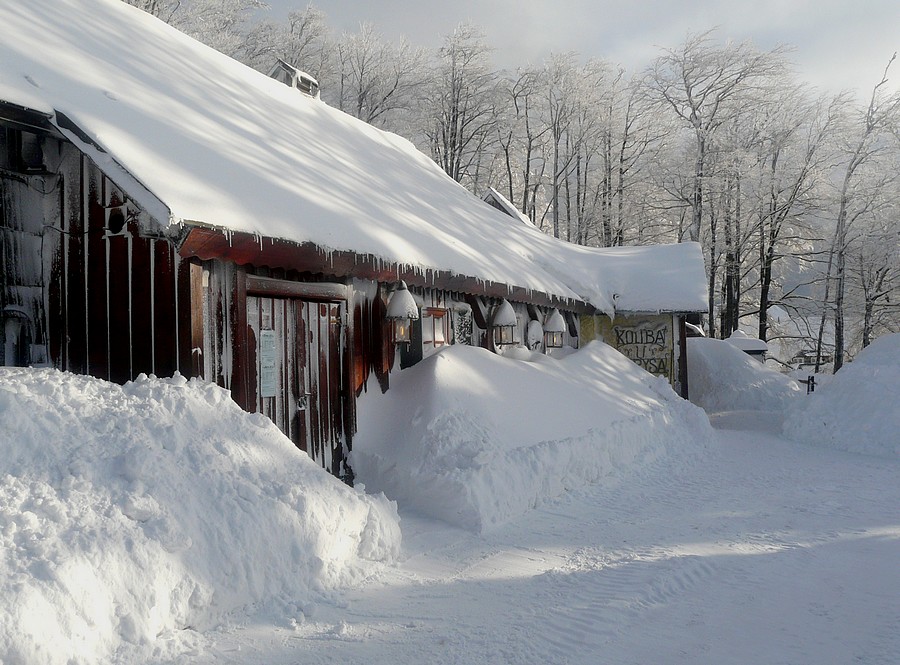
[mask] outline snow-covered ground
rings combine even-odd
[[[693,406],[673,407],[664,387],[626,371],[614,384],[617,400],[579,385],[589,374],[618,374],[617,357],[602,349],[584,350],[565,359],[576,378],[569,394],[541,361],[522,361],[524,368],[497,366],[469,388],[526,395],[536,379],[549,387],[537,397],[550,404],[556,395],[601,402],[596,412],[601,432],[627,413],[660,409],[667,415],[671,446],[648,427],[647,443],[629,464],[611,464],[593,478],[568,476],[563,490],[553,482],[528,511],[492,510],[491,492],[443,500],[483,508],[490,525],[433,518],[421,492],[400,498],[402,550],[390,503],[340,486],[291,453],[266,423],[226,405],[218,389],[178,381],[143,381],[120,388],[58,373],[0,370],[0,414],[4,449],[13,449],[12,461],[3,460],[0,536],[4,539],[0,660],[5,663],[100,662],[266,663],[782,663],[900,663],[900,460],[787,440],[772,430],[787,407],[789,425],[802,429],[801,415],[813,399],[797,394],[766,410],[759,401],[723,404],[713,432]],[[160,636],[133,640],[107,616],[139,618],[162,603],[164,586],[174,571],[230,602],[208,602],[195,614],[204,621],[170,620]],[[548,422],[537,398],[518,417],[534,432],[515,431],[524,456],[536,454],[530,442],[563,441],[574,433]],[[888,402],[861,399],[849,417],[860,435],[887,410],[900,408],[900,388],[881,381],[856,384],[889,391]],[[425,366],[408,381],[419,386],[452,378],[467,360],[465,352]],[[31,598],[31,626],[47,625],[46,640],[26,654],[17,624]],[[692,376],[692,390],[711,380],[748,381],[737,369]],[[487,432],[494,435],[515,420],[500,400]],[[529,494],[497,475],[493,499]],[[509,458],[516,445],[488,445],[483,463]],[[444,438],[442,450],[464,452],[472,437]],[[306,547],[326,547],[316,556],[331,563],[311,569]],[[62,462],[79,453],[82,441],[92,468]],[[178,428],[196,409],[201,415],[189,437]],[[422,432],[437,413],[423,395]],[[178,453],[188,463],[182,473],[164,460]],[[209,525],[189,521],[196,503]],[[446,461],[434,473],[435,482],[452,473]],[[397,466],[402,474],[421,463],[416,459]],[[345,544],[330,560],[332,537]],[[873,352],[895,353],[890,339]],[[58,637],[78,627],[80,641]],[[161,538],[179,530],[192,540]],[[279,511],[283,533],[274,527],[273,509]],[[587,424],[589,412],[566,415]],[[398,441],[398,463],[410,449]],[[205,411],[204,400],[216,402],[218,411]],[[442,431],[471,433],[469,426]],[[194,488],[183,480],[199,474]],[[174,474],[170,492],[162,480]]]

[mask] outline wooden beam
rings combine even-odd
[[[300,298],[308,300],[325,301],[348,301],[348,287],[342,284],[330,283],[298,282],[251,275],[247,275],[247,295],[270,297]]]
[[[566,298],[520,286],[489,281],[444,270],[424,269],[418,266],[386,262],[374,256],[347,251],[326,251],[312,243],[298,243],[277,239],[259,237],[249,233],[229,232],[207,227],[195,226],[190,228],[179,250],[182,257],[196,257],[204,260],[217,259],[233,262],[239,265],[265,266],[335,277],[352,277],[393,284],[402,279],[412,286],[429,287],[475,295],[480,295],[548,307],[554,307],[579,313],[594,313],[596,309],[584,301]]]

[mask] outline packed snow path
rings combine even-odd
[[[900,468],[898,461],[803,446],[762,431],[778,429],[766,414],[737,414],[713,419],[719,428],[717,445],[703,458],[663,459],[613,488],[593,486],[569,493],[488,534],[477,535],[406,515],[403,521],[405,560],[344,595],[308,606],[300,616],[264,617],[210,634],[190,660],[221,663],[755,663],[815,664],[840,663],[896,664],[900,659]]]

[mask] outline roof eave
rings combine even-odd
[[[186,221],[178,253],[184,258],[197,258],[203,260],[219,259],[242,265],[264,266],[343,278],[358,278],[392,283],[402,280],[413,286],[428,287],[474,295],[500,298],[542,306],[559,308],[583,314],[593,313],[594,308],[585,302],[527,288],[454,273],[450,271],[388,261],[369,254],[361,254],[348,250],[332,250],[310,242],[301,243],[275,238],[264,237],[250,233],[234,231]]]

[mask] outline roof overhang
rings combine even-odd
[[[327,250],[313,243],[300,243],[211,227],[187,224],[178,251],[183,258],[216,259],[233,262],[239,265],[276,268],[343,278],[357,278],[392,283],[402,280],[413,286],[428,287],[474,295],[500,298],[547,307],[555,307],[583,314],[595,313],[595,308],[587,303],[517,286],[485,280],[446,271],[386,261],[375,256],[344,250]]]
[[[58,138],[63,138],[61,133],[57,129],[52,122],[52,114],[48,114],[15,104],[0,100],[0,122],[17,129],[35,133],[51,134]]]

